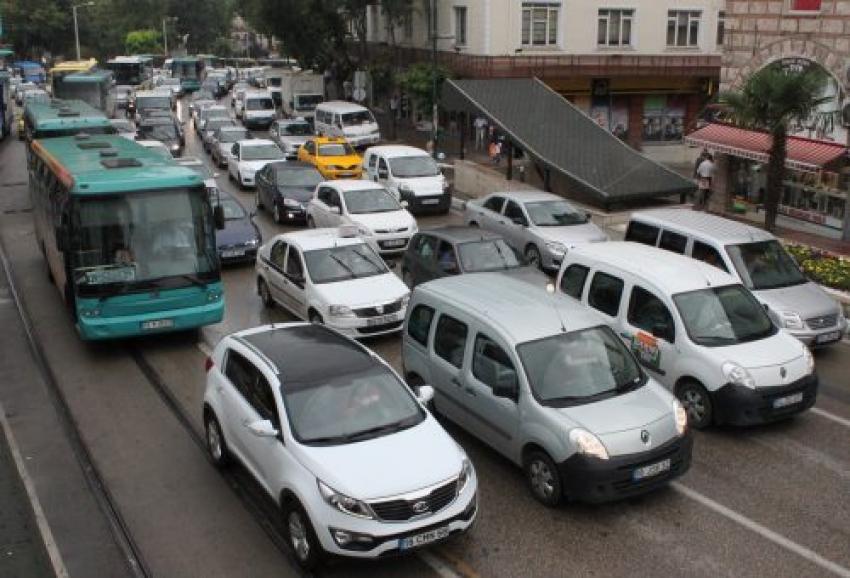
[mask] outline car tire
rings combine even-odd
[[[283,520],[283,531],[288,546],[299,566],[308,571],[316,569],[321,562],[324,554],[309,517],[302,506],[294,498],[285,502],[282,508]]]
[[[263,279],[259,277],[257,284],[257,291],[263,305],[267,308],[274,308],[274,301],[269,290],[267,282]]]
[[[279,204],[275,201],[273,212],[273,219],[276,224],[281,225],[284,223],[283,213],[281,211]]]
[[[316,228],[316,225],[314,220],[312,216],[308,216],[307,219],[307,227],[310,228]]]
[[[528,264],[536,267],[542,271],[543,269],[542,259],[539,251],[535,245],[530,245],[524,250],[524,255],[525,259]]]
[[[324,323],[322,316],[316,310],[311,310],[308,315],[309,322],[314,324],[323,325]]]
[[[207,452],[211,461],[216,468],[221,469],[225,468],[230,462],[230,456],[221,427],[215,415],[211,411],[206,413],[204,421],[205,427]]]
[[[563,492],[560,473],[551,458],[544,451],[536,450],[529,453],[524,460],[524,468],[531,493],[539,502],[548,507],[556,507],[562,500]]]
[[[687,380],[680,385],[676,390],[677,396],[687,412],[688,418],[688,424],[695,429],[705,429],[713,423],[713,405],[710,395],[703,385],[694,380]]]

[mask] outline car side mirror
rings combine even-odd
[[[513,223],[524,227],[525,226],[527,225],[526,220],[520,217],[516,217],[512,219]]]
[[[252,434],[258,437],[265,438],[276,437],[279,435],[279,431],[274,426],[270,420],[258,420],[256,421],[246,423],[245,426]]]
[[[516,401],[518,397],[518,383],[516,371],[509,371],[499,376],[496,382],[493,386],[493,396],[510,399]]]
[[[424,384],[417,387],[415,393],[415,394],[420,403],[424,405],[428,405],[433,399],[435,394],[435,390],[431,385]]]
[[[403,200],[401,201],[400,202],[400,206],[403,208],[407,209],[409,206],[409,205],[408,201],[404,200]]]
[[[340,213],[341,215],[341,208],[338,206],[330,206],[329,209],[331,213],[339,215]]]
[[[225,227],[225,216],[223,207],[220,205],[216,205],[213,210],[214,222],[217,230],[223,230]]]

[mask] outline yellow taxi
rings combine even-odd
[[[324,178],[329,180],[343,178],[360,178],[362,174],[362,159],[344,138],[336,137],[313,137],[298,149],[298,160],[314,165]]]

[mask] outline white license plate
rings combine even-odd
[[[773,408],[777,409],[782,408],[802,402],[803,398],[803,392],[800,392],[787,396],[775,399],[773,402]]]
[[[427,532],[404,538],[399,539],[399,550],[405,550],[422,546],[448,537],[449,533],[449,528],[445,526]]]
[[[370,327],[386,324],[395,321],[395,315],[391,314],[367,319],[367,326]]]
[[[841,337],[841,332],[839,331],[832,332],[821,334],[816,337],[816,343],[820,344],[827,343],[834,341],[838,341]]]
[[[244,249],[240,250],[225,250],[221,253],[222,258],[228,258],[243,257],[245,254],[245,250]]]
[[[634,481],[638,481],[650,477],[658,475],[669,470],[671,465],[671,461],[669,458],[659,462],[635,469],[632,476]]]
[[[154,320],[142,322],[141,326],[143,330],[153,330],[158,329],[169,328],[173,327],[174,323],[173,319],[161,319],[159,320]]]
[[[432,198],[428,199],[423,199],[420,204],[427,205],[434,205],[439,203],[440,199],[438,198]]]
[[[384,246],[387,247],[398,247],[403,246],[407,243],[405,239],[394,239],[392,240],[387,240],[383,242]]]

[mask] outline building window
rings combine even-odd
[[[458,6],[454,8],[455,46],[466,46],[467,42],[467,8],[464,6]]]
[[[560,8],[560,3],[533,3],[527,2],[522,4],[522,33],[521,42],[523,46],[537,46],[556,45],[558,37],[558,23]]]
[[[720,11],[718,14],[717,33],[717,37],[716,42],[717,46],[723,46],[725,38],[725,29],[726,15],[725,11]]]
[[[821,10],[821,0],[789,0],[789,7],[791,11],[818,12]]]
[[[615,47],[624,46],[631,46],[631,40],[632,22],[634,15],[634,10],[630,9],[600,9],[598,13],[598,46],[605,46]]]
[[[412,40],[413,34],[413,14],[409,12],[404,15],[402,22],[403,34],[404,40],[408,41]]]
[[[668,11],[667,28],[667,46],[672,47],[698,47],[699,30],[701,11],[671,10]]]

